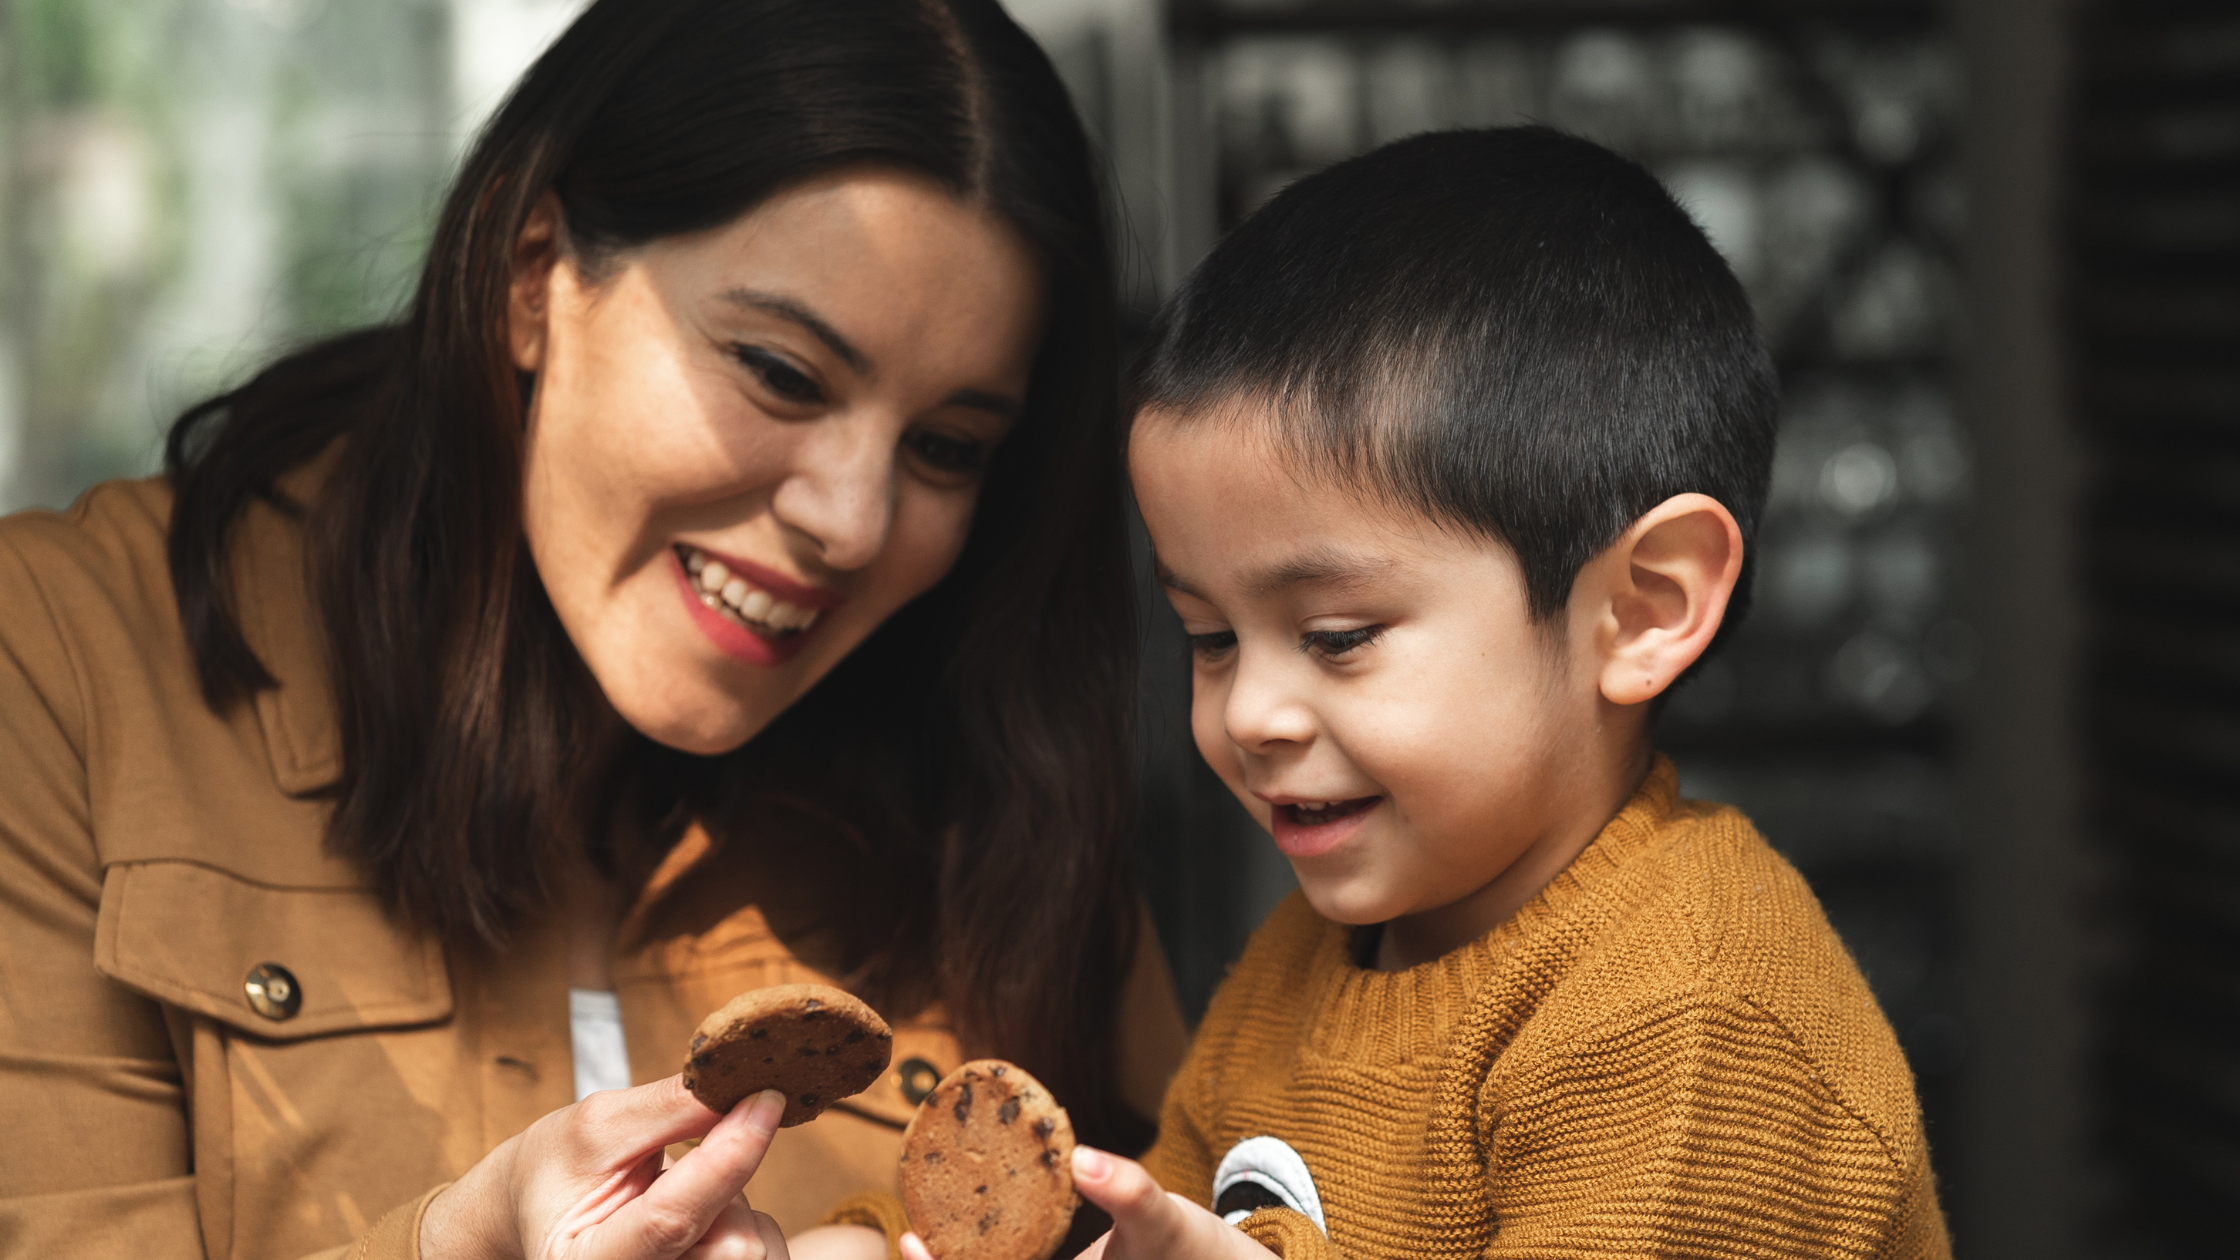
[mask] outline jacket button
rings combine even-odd
[[[244,987],[248,1002],[258,1014],[268,1019],[280,1021],[294,1017],[299,1012],[302,1001],[302,990],[292,973],[278,964],[268,962],[259,964],[249,972]]]
[[[940,1083],[941,1074],[932,1064],[922,1058],[913,1057],[905,1060],[897,1069],[897,1077],[900,1088],[906,1100],[913,1105],[921,1103]]]

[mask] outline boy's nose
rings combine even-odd
[[[1248,659],[1241,659],[1223,710],[1224,732],[1232,743],[1248,752],[1264,752],[1283,746],[1310,743],[1316,730],[1311,711],[1283,684],[1283,671],[1270,667],[1255,668]]]

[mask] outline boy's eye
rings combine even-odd
[[[1209,633],[1188,635],[1187,639],[1193,655],[1202,660],[1217,659],[1234,648],[1238,638],[1233,631],[1219,631]]]
[[[976,473],[984,467],[988,453],[987,448],[980,442],[926,430],[914,430],[904,435],[903,446],[928,465],[940,471],[955,473]]]
[[[760,347],[736,344],[732,351],[734,357],[757,376],[772,393],[789,402],[811,404],[823,401],[822,392],[811,378],[778,356]]]
[[[1327,658],[1335,658],[1371,644],[1384,633],[1381,624],[1352,629],[1307,631],[1301,637],[1301,650]]]

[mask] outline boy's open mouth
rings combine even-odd
[[[1343,801],[1308,804],[1303,803],[1276,806],[1294,825],[1311,827],[1330,823],[1359,813],[1374,806],[1381,800],[1381,796],[1369,796]]]

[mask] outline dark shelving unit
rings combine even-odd
[[[2099,988],[2097,1079],[2099,1135],[2116,1179],[2110,1230],[2128,1254],[2169,1257],[2233,1253],[2228,1207],[2240,1198],[2240,783],[2240,207],[2240,13],[2229,4],[2128,0],[2080,6],[2070,130],[2068,322],[2076,413],[2096,471],[2086,524],[2087,700],[2090,826],[2114,879],[2106,904],[2114,950]]]

